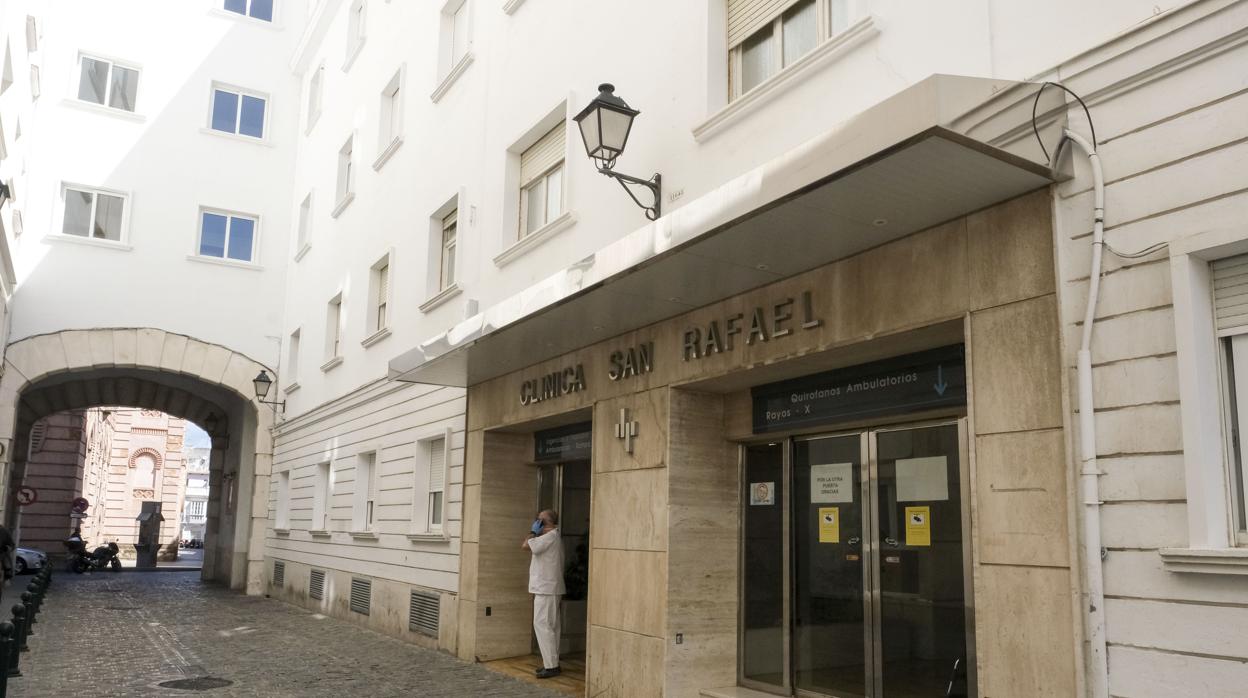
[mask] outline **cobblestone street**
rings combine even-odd
[[[31,651],[22,657],[22,678],[9,679],[10,696],[62,696],[67,695],[150,696],[197,695],[192,691],[158,687],[159,682],[207,676],[227,680],[233,684],[203,692],[215,696],[488,696],[517,697],[557,695],[472,664],[274,600],[245,596],[199,582],[199,572],[122,573],[85,575],[58,574],[30,639]],[[19,586],[4,589],[3,608],[10,608]],[[22,589],[30,577],[18,577]]]

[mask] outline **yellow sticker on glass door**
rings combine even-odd
[[[905,545],[910,546],[931,546],[930,506],[915,506],[913,507],[905,507],[906,527],[906,538]]]
[[[821,507],[818,509],[819,521],[819,543],[839,543],[839,507]]]

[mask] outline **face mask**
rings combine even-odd
[[[536,519],[531,527],[531,531],[536,535],[540,535],[544,526],[543,522],[539,519]]]

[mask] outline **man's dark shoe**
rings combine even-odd
[[[555,677],[561,675],[561,670],[558,666],[553,668],[544,668],[537,671],[535,676],[539,679],[543,679]]]

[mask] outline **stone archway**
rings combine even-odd
[[[31,427],[39,418],[62,411],[112,405],[158,410],[208,427],[213,424],[210,466],[209,528],[217,533],[212,551],[206,549],[203,576],[255,595],[262,592],[263,544],[268,515],[273,413],[255,404],[252,381],[260,371],[273,369],[229,348],[154,328],[108,328],[84,330],[68,330],[21,339],[8,345],[0,385],[0,519],[10,524],[16,517],[11,496],[13,476],[23,471]]]

